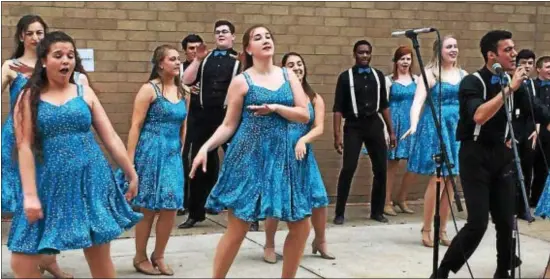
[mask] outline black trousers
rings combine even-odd
[[[535,153],[532,147],[532,140],[527,140],[526,137],[523,141],[518,144],[518,151],[521,163],[522,170],[524,177],[525,190],[528,200],[530,195],[533,175],[533,165]],[[519,181],[516,188],[516,206],[517,204],[516,212],[519,216],[525,213],[525,206],[523,197],[520,186]]]
[[[217,148],[208,153],[207,160],[206,173],[203,172],[201,168],[196,171],[194,178],[190,180],[189,190],[189,218],[197,220],[205,220],[205,207],[206,200],[217,180],[218,176],[220,161]],[[206,141],[210,138],[221,124],[225,115],[225,110],[221,108],[206,108],[194,112],[193,141],[190,150],[192,159],[190,164]],[[225,150],[225,145],[221,147]]]
[[[347,201],[353,177],[356,170],[363,143],[368,150],[371,161],[373,175],[373,184],[371,194],[371,216],[382,215],[385,202],[386,188],[387,154],[387,147],[384,135],[384,125],[381,119],[376,115],[356,120],[346,120],[344,127],[344,134],[343,139],[344,143],[343,158],[343,166],[339,176],[337,190],[336,216],[344,216]]]
[[[196,129],[195,125],[194,118],[193,110],[190,109],[187,118],[187,127],[186,136],[182,153],[182,160],[184,172],[184,183],[183,187],[184,195],[184,208],[189,210],[189,200],[190,192],[189,188],[190,182],[189,173],[191,168],[192,162],[192,158],[189,156],[194,137],[194,133]]]
[[[531,189],[530,206],[535,207],[536,206],[544,189],[548,174],[547,165],[544,160],[546,156],[546,160],[550,160],[550,142],[545,141],[541,141],[542,145],[542,152],[541,150],[541,146],[537,145],[536,149],[534,152],[533,177],[533,181]]]
[[[493,145],[485,145],[470,140],[461,143],[459,154],[460,174],[466,206],[468,213],[467,221],[464,227],[456,235],[441,262],[440,269],[456,273],[473,253],[480,243],[488,225],[490,212],[497,233],[497,270],[510,270],[512,250],[512,236],[514,209],[515,189],[517,178],[515,165],[513,161],[513,151],[503,144]]]

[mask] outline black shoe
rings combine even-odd
[[[186,229],[194,227],[196,223],[204,221],[205,219],[200,220],[189,218],[188,219],[177,227],[180,229]]]
[[[512,278],[507,270],[502,270],[497,268],[493,276],[494,279],[503,279]]]
[[[371,216],[371,219],[375,220],[382,223],[388,223],[388,219],[382,215],[375,215]]]
[[[532,222],[536,221],[535,220],[533,217],[526,213],[521,213],[519,214],[518,214],[517,218],[531,223]]]
[[[340,225],[344,224],[344,216],[336,216],[333,221],[334,224],[336,225]]]
[[[188,212],[188,210],[186,209],[181,209],[177,210],[177,216],[183,216],[187,214]]]
[[[259,222],[257,221],[253,222],[252,222],[250,226],[250,229],[248,230],[253,231],[259,231]]]
[[[514,255],[514,268],[515,268],[519,267],[522,263],[521,259],[516,255],[515,257]]]
[[[437,278],[434,273],[431,274],[430,279],[447,279],[449,275],[449,271],[443,270],[441,268],[437,270]]]
[[[214,211],[210,209],[206,209],[206,214],[213,215],[218,215],[219,213]]]

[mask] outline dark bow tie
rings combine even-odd
[[[213,53],[214,56],[225,56],[227,53],[227,51],[225,50],[215,50]]]
[[[360,67],[362,68],[358,68],[358,73],[361,74],[365,73],[367,74],[371,73],[371,68],[369,67]]]

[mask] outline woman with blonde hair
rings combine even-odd
[[[443,179],[441,193],[436,194],[436,164],[432,156],[441,153],[439,140],[432,114],[429,107],[424,107],[427,94],[431,94],[437,115],[441,117],[441,130],[449,160],[453,166],[452,171],[453,176],[458,175],[458,158],[459,144],[456,140],[456,132],[459,116],[459,108],[458,93],[460,81],[467,73],[458,66],[458,49],[457,40],[449,34],[441,39],[441,51],[437,40],[433,45],[433,56],[425,69],[429,87],[427,90],[423,82],[418,83],[410,113],[410,127],[402,138],[412,135],[411,152],[408,163],[408,171],[418,174],[431,176],[424,198],[424,221],[422,229],[422,244],[427,247],[433,247],[434,244],[430,234],[434,214],[436,197],[442,201],[439,214],[441,218],[441,225],[439,233],[440,243],[446,246],[451,245],[446,233],[446,227],[450,211],[451,202],[453,195],[453,190],[448,171],[443,164],[441,175]],[[441,55],[441,66],[439,62],[439,55]],[[441,69],[441,76],[438,75]]]

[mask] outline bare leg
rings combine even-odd
[[[394,178],[396,173],[399,166],[399,161],[395,160],[390,160],[388,161],[387,170],[386,192],[386,197],[384,210],[384,214],[392,216],[396,216],[397,215],[392,206],[392,193],[394,182]]]
[[[221,238],[216,249],[213,267],[213,278],[225,278],[232,264],[249,229],[250,224],[234,216],[232,211],[228,210],[228,225],[224,234]]]
[[[406,171],[402,178],[401,186],[398,194],[397,201],[397,206],[399,206],[402,212],[412,214],[415,212],[409,208],[408,207],[406,201],[407,201],[408,191],[410,187],[416,180],[416,175],[413,173]]]
[[[147,274],[161,274],[153,266],[149,260],[147,254],[147,245],[156,213],[153,211],[145,209],[140,209],[141,213],[143,213],[144,217],[135,227],[135,236],[136,254],[134,258],[134,266],[137,271]]]
[[[429,247],[433,247],[433,242],[431,238],[431,229],[433,222],[433,217],[435,209],[435,202],[436,196],[435,189],[437,179],[434,175],[430,180],[427,187],[424,198],[424,219],[422,231],[422,241],[425,246]]]
[[[173,275],[174,273],[170,267],[165,264],[164,259],[165,251],[167,244],[169,240],[171,231],[174,225],[176,214],[176,210],[161,210],[156,225],[156,237],[155,248],[153,253],[151,257],[151,262],[153,266],[158,267],[159,271],[163,274],[168,275]]]
[[[264,221],[265,229],[265,237],[266,237],[264,249],[264,261],[265,261],[269,263],[275,263],[278,261],[277,260],[275,252],[275,236],[278,226],[279,221],[276,219],[271,218],[267,218],[265,222]]]
[[[84,249],[84,253],[90,269],[91,274],[93,278],[116,278],[116,272],[111,258],[110,251],[110,243],[94,246]]]
[[[314,208],[312,212],[311,222],[314,229],[315,234],[315,238],[312,244],[312,252],[315,254],[318,250],[320,253],[322,258],[329,259],[334,259],[335,257],[328,253],[328,250],[326,242],[326,234],[327,210],[326,206],[321,208]]]
[[[38,267],[41,257],[40,255],[31,255],[19,253],[12,253],[11,260],[11,268],[14,274],[14,278],[41,278],[41,274]]]
[[[282,278],[295,278],[296,273],[302,257],[307,239],[308,238],[310,229],[309,218],[308,218],[295,222],[289,222],[287,223],[289,230],[288,234],[285,241],[283,255],[283,261]]]

